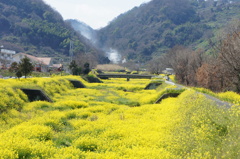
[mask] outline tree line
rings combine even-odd
[[[192,50],[183,46],[176,46],[171,49],[165,54],[149,62],[149,70],[153,73],[160,73],[164,68],[168,67],[172,67],[174,70],[176,75],[176,79],[178,83],[190,86],[197,86],[206,88],[210,89],[214,91],[226,91],[231,90],[240,93],[240,22],[237,22],[226,29],[225,33],[218,42],[212,45],[212,53],[207,53],[200,49],[195,51]]]
[[[81,74],[87,75],[91,70],[90,65],[96,66],[97,62],[97,61],[92,58],[95,56],[90,56],[87,58],[88,57],[83,58],[85,59],[81,58],[81,61],[77,60],[72,60],[70,64],[67,66],[70,70],[71,71],[70,73],[74,75],[83,75]],[[34,65],[33,64],[29,58],[25,56],[25,57],[21,59],[19,63],[15,62],[12,63],[9,69],[9,71],[13,73],[19,78],[23,76],[26,78],[26,77],[32,73],[34,69]],[[64,71],[63,68],[64,67],[59,68],[62,69],[59,71]],[[81,57],[83,57],[82,55]],[[85,60],[87,61],[84,61]]]

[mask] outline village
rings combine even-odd
[[[50,57],[38,57],[34,56],[24,53],[16,53],[16,51],[12,50],[4,49],[2,45],[1,47],[0,54],[0,69],[3,70],[8,70],[13,62],[19,63],[21,60],[22,59],[26,57],[29,58],[34,67],[34,71],[39,72],[41,72],[60,71],[58,72],[62,71],[63,67],[63,64],[61,63],[54,64],[53,61],[54,60]]]

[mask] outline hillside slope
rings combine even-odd
[[[74,19],[70,19],[66,20],[74,29],[75,30],[86,38],[94,43],[96,42],[96,31],[92,28],[86,24],[78,20]]]
[[[34,55],[39,56],[48,56],[55,57],[59,58],[68,56],[69,50],[70,39],[74,41],[74,53],[89,52],[98,52],[98,50],[92,46],[88,40],[81,35],[76,32],[68,23],[64,22],[62,16],[57,12],[47,5],[41,0],[26,0],[22,1],[16,0],[0,0],[0,44],[5,46],[3,48],[14,50],[18,52],[23,52]]]
[[[106,27],[98,31],[98,42],[99,47],[112,48],[117,49],[125,59],[142,62],[146,62],[154,57],[166,52],[170,48],[176,45],[190,46],[194,49],[201,48],[208,49],[208,39],[212,38],[216,35],[218,30],[225,26],[234,19],[240,18],[240,12],[239,8],[240,6],[239,1],[232,1],[231,2],[221,0],[217,1],[210,0],[206,1],[201,0],[197,1],[193,0],[152,0],[151,2],[144,4],[139,7],[136,7],[129,11],[119,16],[115,19]]]

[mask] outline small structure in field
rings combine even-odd
[[[175,73],[173,69],[171,68],[166,68],[163,72],[164,74],[168,74],[171,75]]]
[[[69,81],[73,86],[75,88],[86,88],[86,86],[81,82],[77,80],[69,80]]]
[[[53,102],[42,90],[38,89],[26,89],[22,88],[21,90],[27,95],[30,102],[37,101],[44,101]]]
[[[162,82],[152,82],[148,84],[145,88],[145,90],[153,90],[160,86],[161,84],[162,86]]]

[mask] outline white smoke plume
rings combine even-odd
[[[122,58],[120,54],[119,54],[117,50],[111,48],[110,50],[106,52],[107,54],[107,56],[111,62],[115,64],[119,64],[120,63]]]

